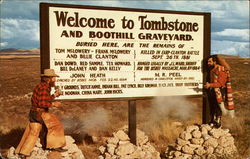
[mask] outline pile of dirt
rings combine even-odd
[[[179,136],[179,138],[177,138],[176,143],[173,147],[169,146],[166,151],[166,157],[169,159],[185,158],[188,159],[200,159],[204,158],[211,159],[223,158],[224,159],[229,158],[233,158],[237,153],[237,149],[234,143],[234,139],[232,135],[229,133],[229,129],[215,128],[207,124],[204,124],[200,125],[193,125],[186,127],[185,131],[182,132]]]
[[[137,145],[132,144],[128,136],[128,130],[127,125],[120,130],[116,131],[118,132],[113,133],[113,137],[108,138],[106,142],[106,145],[99,147],[101,154],[98,158],[101,159],[121,158],[132,159],[160,159],[160,154],[150,143],[148,139],[148,135],[147,137],[144,132],[138,129],[136,130],[137,136],[136,143]]]

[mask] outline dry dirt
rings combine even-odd
[[[30,57],[12,56],[0,58],[0,90],[0,153],[5,157],[7,149],[12,146],[16,147],[21,137],[28,120],[27,116],[30,108],[30,99],[31,93],[35,85],[39,83],[40,61],[39,57]],[[63,101],[62,108],[51,110],[63,121],[65,128],[65,133],[74,137],[78,145],[87,159],[97,158],[99,154],[98,147],[103,144],[103,140],[121,127],[128,123],[128,101],[124,100],[118,100],[116,101],[83,101],[69,102]],[[186,125],[194,123],[201,123],[202,101],[197,98],[187,99],[163,98],[147,99],[137,101],[137,127],[145,132],[149,137],[151,142],[162,155],[168,145],[174,143],[179,133]],[[232,67],[231,73],[236,107],[236,113],[237,119],[231,120],[225,117],[223,119],[223,128],[229,128],[235,139],[240,158],[244,159],[250,156],[250,103],[249,105],[250,97],[250,59],[237,57],[225,56],[226,59]],[[176,105],[181,100],[182,102]]]

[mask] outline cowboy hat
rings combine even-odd
[[[41,74],[41,76],[54,77],[59,77],[59,75],[55,74],[55,73],[54,69],[44,69],[44,74]]]

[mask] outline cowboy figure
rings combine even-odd
[[[61,92],[58,88],[53,95],[50,94],[51,88],[55,86],[56,77],[59,77],[53,69],[45,69],[43,74],[41,74],[41,81],[34,89],[33,94],[31,98],[31,102],[32,104],[29,115],[29,122],[27,126],[20,142],[15,151],[21,158],[26,158],[26,156],[30,156],[30,154],[39,136],[41,130],[44,129],[46,130],[41,132],[44,138],[43,143],[43,148],[54,150],[62,152],[67,150],[61,148],[65,146],[65,142],[64,129],[61,123],[53,113],[49,113],[49,107],[60,107],[62,102],[56,101],[52,101],[57,97],[61,95]]]

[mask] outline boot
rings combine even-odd
[[[215,122],[215,128],[220,128],[221,126],[221,116],[217,116]]]

